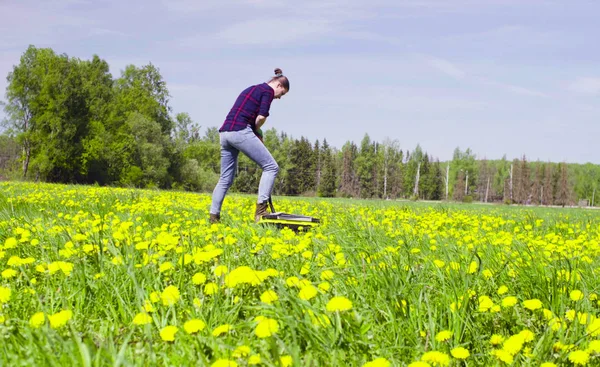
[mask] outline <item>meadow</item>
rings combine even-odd
[[[222,224],[208,224],[209,194],[26,183],[0,182],[0,366],[357,366],[374,367],[397,366],[600,366],[600,307],[598,274],[600,270],[600,212],[589,210],[338,199],[274,198],[279,211],[316,216],[323,222],[317,229],[301,233],[260,226],[253,222],[255,196],[229,195],[225,201]]]

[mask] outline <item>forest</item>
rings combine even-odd
[[[184,190],[210,192],[217,182],[220,169],[220,149],[218,127],[202,127],[185,112],[174,113],[169,103],[170,96],[166,82],[155,65],[127,66],[116,79],[110,72],[108,63],[95,54],[90,61],[55,53],[52,49],[29,46],[8,76],[3,107],[5,114],[0,137],[0,179]],[[396,139],[389,137],[380,142],[374,141],[366,133],[360,142],[347,141],[342,147],[333,147],[325,140],[310,141],[307,137],[294,137],[273,128],[265,132],[264,141],[281,168],[274,191],[276,195],[428,200],[499,202],[532,205],[566,205],[597,206],[596,190],[600,185],[600,164],[530,161],[525,156],[485,160],[469,149],[456,148],[451,161],[440,161],[418,145],[413,149],[402,148]],[[241,154],[233,192],[255,193],[262,170]]]

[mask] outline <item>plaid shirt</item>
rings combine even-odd
[[[261,115],[267,117],[269,116],[269,110],[271,103],[274,98],[274,90],[266,83],[262,83],[247,88],[240,94],[232,107],[219,131],[236,131],[245,129],[249,124],[254,131],[256,116]]]

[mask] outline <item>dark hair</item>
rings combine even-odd
[[[289,91],[290,87],[288,78],[287,77],[283,75],[282,71],[279,67],[274,69],[275,76],[268,82],[277,81],[288,91]]]

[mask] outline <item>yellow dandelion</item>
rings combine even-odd
[[[232,326],[228,324],[224,324],[219,326],[213,330],[212,335],[216,337],[220,336],[227,333],[231,331],[232,327]]]
[[[198,333],[196,332],[201,331],[206,327],[205,323],[201,320],[197,319],[191,319],[184,324],[184,330],[189,334]]]
[[[363,365],[362,367],[387,367],[391,366],[391,364],[387,359],[380,357],[364,364]]]
[[[586,365],[589,361],[590,356],[588,352],[580,350],[577,351],[569,352],[568,357],[569,361],[570,361],[575,365]]]
[[[429,363],[435,366],[448,366],[450,362],[450,357],[445,353],[437,351],[431,351],[424,353],[422,357],[421,358],[422,361]]]
[[[443,342],[448,340],[452,337],[453,333],[453,332],[448,330],[444,330],[439,332],[438,332],[435,337],[435,340],[439,342]]]
[[[207,295],[211,295],[217,292],[218,290],[218,286],[216,283],[212,282],[208,283],[204,286],[204,293]]]
[[[205,277],[207,276],[200,272],[197,273],[193,275],[192,280],[193,284],[198,285],[205,283],[207,278]]]
[[[138,325],[144,325],[148,324],[152,322],[152,318],[145,312],[141,312],[137,314],[136,315],[133,320],[133,324]]]
[[[6,287],[0,286],[0,304],[6,303],[10,300],[12,292],[10,288]]]
[[[352,303],[348,298],[341,296],[337,296],[339,297],[334,297],[330,299],[326,306],[327,311],[333,312],[338,311],[346,311],[352,309]]]
[[[272,303],[277,301],[278,299],[277,293],[272,290],[268,290],[264,292],[263,292],[260,297],[261,302],[268,304],[272,304]]]
[[[13,269],[7,269],[3,271],[2,270],[1,277],[5,279],[9,279],[14,277],[17,275],[17,271]]]
[[[174,286],[170,286],[166,287],[161,294],[161,298],[163,305],[167,306],[171,306],[175,304],[180,298],[180,294],[178,288]]]
[[[228,267],[224,265],[220,265],[215,268],[214,271],[215,276],[219,277],[225,275],[228,271]]]
[[[38,312],[38,313],[33,314],[29,321],[30,326],[33,328],[38,328],[42,326],[44,324],[45,320],[45,314],[42,312]]]
[[[232,356],[236,358],[244,357],[249,355],[251,351],[250,347],[245,345],[240,345],[242,346],[235,347],[237,348],[233,351]]]
[[[538,299],[531,299],[523,302],[523,306],[528,309],[533,311],[542,308],[542,302]]]
[[[259,354],[254,354],[248,358],[248,364],[251,365],[256,365],[261,363],[261,358]]]
[[[175,339],[175,335],[179,329],[175,326],[170,325],[161,329],[160,334],[161,339],[164,341],[174,341]]]
[[[210,366],[213,367],[236,367],[239,365],[234,361],[226,359],[218,359]]]
[[[57,329],[62,327],[66,325],[68,321],[72,318],[72,311],[68,310],[63,310],[55,314],[49,316],[48,319],[49,319],[51,328]]]
[[[463,360],[464,359],[468,358],[470,355],[469,351],[466,349],[462,347],[458,347],[451,350],[451,354],[454,358]]]
[[[416,361],[409,364],[408,367],[431,367],[431,365],[429,363],[421,361]]]
[[[572,301],[576,301],[575,302],[580,300],[583,299],[584,295],[583,294],[580,290],[574,290],[570,292],[569,297]]]
[[[285,355],[280,357],[280,363],[281,367],[288,367],[292,365],[293,361],[292,357],[288,355]]]
[[[263,318],[258,324],[255,329],[255,335],[260,338],[264,338],[269,337],[275,334],[279,331],[279,325],[277,321],[273,319],[267,318]]]
[[[298,295],[300,299],[305,300],[309,300],[315,297],[318,293],[318,292],[317,288],[311,285],[309,285],[301,288]]]
[[[516,305],[518,301],[516,297],[512,296],[508,296],[504,298],[501,303],[502,307],[507,308],[512,307]]]
[[[334,275],[334,272],[330,270],[326,270],[321,272],[320,277],[321,280],[329,280],[333,279]]]

